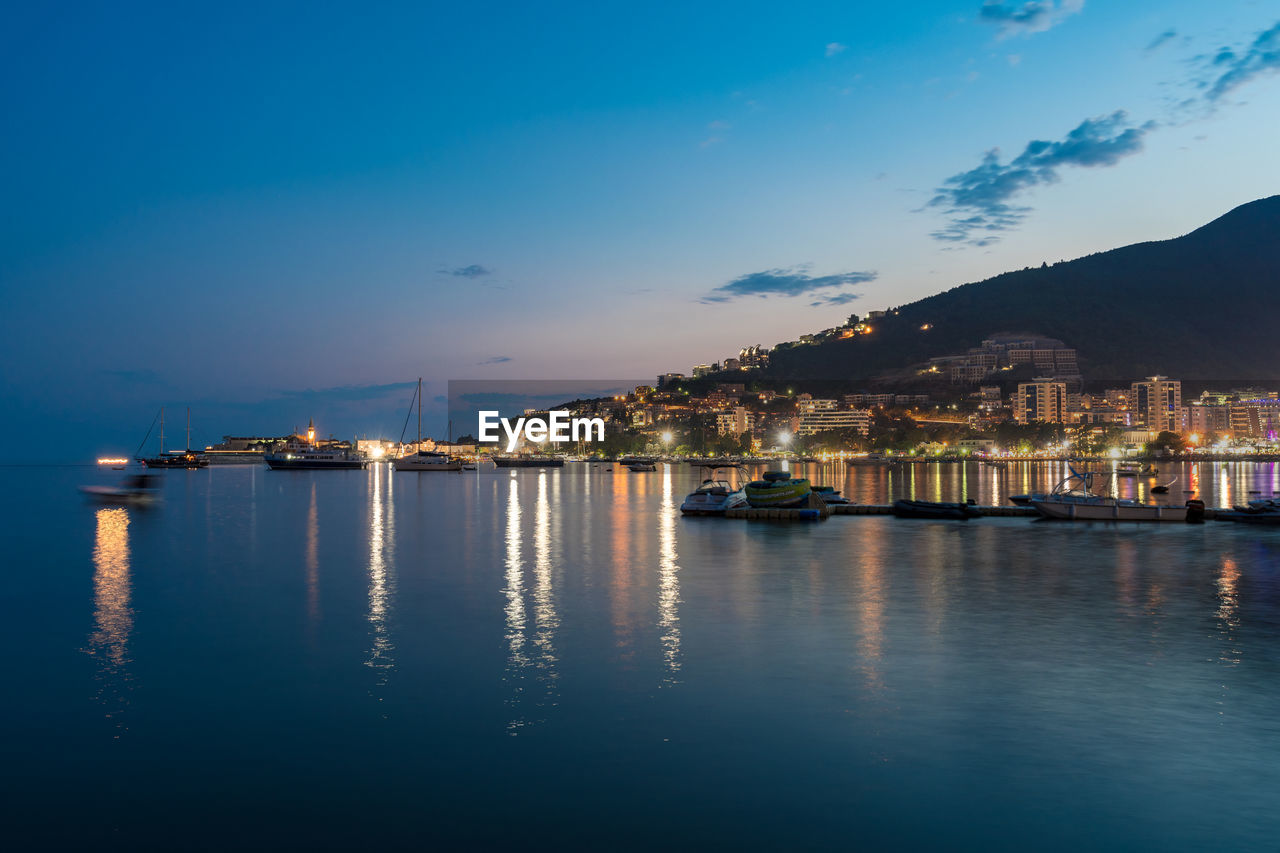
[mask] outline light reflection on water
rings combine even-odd
[[[1068,475],[1068,464],[1060,461],[1009,461],[1003,468],[974,461],[950,463],[907,463],[848,465],[841,463],[792,463],[792,469],[816,483],[833,485],[857,503],[888,503],[900,498],[937,501],[958,501],[971,498],[983,505],[1007,505],[1009,495],[1049,491]],[[1261,497],[1280,496],[1280,462],[1155,462],[1156,474],[1133,477],[1119,476],[1100,478],[1098,491],[1118,497],[1178,505],[1193,497],[1203,500],[1207,506],[1227,508]],[[1075,468],[1108,474],[1118,470],[1119,462],[1093,463],[1071,463]],[[1168,486],[1168,493],[1161,496],[1150,491],[1156,485]],[[768,467],[759,464],[751,469],[755,476]]]
[[[673,491],[671,466],[664,464],[662,468],[662,502],[659,510],[658,525],[659,547],[658,586],[658,625],[663,659],[667,672],[665,680],[668,684],[677,683],[680,666],[680,633],[678,608],[680,600],[679,571],[676,532],[677,505]]]
[[[98,700],[107,707],[106,717],[114,720],[117,739],[127,728],[122,716],[128,705],[129,673],[129,640],[134,628],[134,612],[131,606],[129,528],[130,523],[129,511],[121,507],[99,509],[96,514],[96,532],[93,551],[94,631],[90,637],[90,653],[100,661]]]
[[[43,536],[42,549],[14,555],[41,570],[9,578],[34,601],[59,601],[59,577],[81,585],[67,637],[42,628],[50,610],[11,614],[33,672],[18,690],[60,713],[47,738],[19,746],[53,781],[21,793],[36,811],[57,791],[103,825],[148,830],[126,807],[141,800],[158,803],[170,825],[205,825],[190,816],[203,773],[214,779],[219,807],[244,808],[286,788],[300,805],[268,826],[335,844],[385,839],[424,814],[451,845],[511,846],[533,831],[598,833],[655,796],[673,823],[636,830],[635,847],[714,825],[718,841],[737,846],[838,846],[856,836],[872,847],[920,847],[944,837],[975,850],[1033,837],[1037,849],[1079,849],[1102,837],[1118,848],[1241,849],[1279,837],[1276,707],[1280,702],[1280,531],[1231,525],[1044,524],[1014,517],[955,523],[844,516],[801,526],[680,517],[677,506],[699,477],[685,465],[643,475],[571,465],[559,470],[492,471],[394,481],[390,469],[267,476],[258,490],[249,472],[168,479],[165,505],[144,517],[66,503],[58,522],[82,537]],[[855,499],[1034,491],[1062,471],[1060,463],[998,469],[934,465],[819,470]],[[100,759],[102,701],[119,720],[125,686],[148,701],[130,709],[115,793],[90,785],[79,756]],[[1275,468],[1229,465],[1173,471],[1217,498],[1235,500],[1273,484]],[[403,816],[384,809],[362,836],[325,838],[325,803],[414,802]],[[200,515],[250,505],[262,519],[256,548],[252,526],[220,521],[211,540]],[[93,663],[78,654],[91,618]],[[493,802],[503,803],[504,821],[480,819]],[[89,669],[103,693],[86,702]],[[31,722],[8,710],[9,729]],[[323,601],[325,631],[313,630]]]
[[[381,464],[372,467],[368,481],[369,510],[368,515],[369,556],[368,561],[368,621],[372,629],[372,644],[365,664],[377,672],[375,687],[385,687],[395,667],[395,646],[390,633],[389,620],[394,603],[396,588],[395,559],[395,544],[394,471]]]

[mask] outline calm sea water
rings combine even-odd
[[[842,516],[807,526],[679,517],[677,504],[698,478],[685,466],[644,474],[572,464],[562,469],[424,474],[369,472],[272,472],[257,466],[163,473],[165,503],[149,510],[93,507],[76,495],[76,484],[109,481],[114,473],[85,468],[0,468],[4,552],[3,836],[16,848],[649,848],[1069,850],[1277,850],[1280,825],[1280,531],[1233,525],[1052,524],[1015,518],[953,523]],[[1046,485],[1061,468],[939,465],[819,472],[862,502],[898,496],[993,499]],[[1160,473],[1216,505],[1280,489],[1274,466],[1206,465]]]

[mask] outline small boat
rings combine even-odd
[[[1093,472],[1079,473],[1069,468],[1071,475],[1056,486],[1051,494],[1030,501],[1044,518],[1066,520],[1136,521],[1179,522],[1203,520],[1203,502],[1190,500],[1183,506],[1142,503],[1138,501],[1094,494],[1093,483],[1096,476]]]
[[[657,462],[657,457],[634,455],[625,455],[618,459],[618,463],[623,465],[629,468],[635,465],[651,465]]]
[[[395,459],[393,465],[395,471],[408,471],[421,472],[428,471],[455,472],[463,470],[462,464],[447,454],[433,451],[419,451],[419,452]]]
[[[747,497],[742,487],[733,488],[728,481],[715,478],[715,472],[720,467],[731,468],[735,466],[714,466],[708,471],[709,475],[696,490],[688,495],[682,503],[680,508],[683,515],[723,515],[725,511],[747,505]]]
[[[781,508],[801,506],[806,504],[812,491],[809,479],[793,478],[788,472],[778,471],[771,471],[763,474],[761,480],[749,482],[744,488],[748,503],[754,508]]]
[[[652,472],[656,471],[656,464],[651,461],[637,461],[626,464],[627,469],[633,472]]]
[[[395,471],[427,472],[431,471],[446,472],[462,471],[461,462],[452,458],[449,454],[433,451],[421,451],[422,439],[422,396],[421,392],[422,380],[420,376],[415,394],[417,405],[417,439],[415,445],[418,452],[396,458],[393,463]],[[411,412],[414,401],[411,399]]]
[[[934,502],[900,499],[893,504],[893,514],[900,518],[961,520],[980,517],[982,513],[975,505],[964,503]]]
[[[828,505],[838,505],[852,503],[849,499],[842,496],[839,491],[830,486],[812,486],[811,488],[813,493],[820,498]]]
[[[886,464],[892,461],[886,454],[877,451],[873,451],[861,456],[850,457],[847,461],[847,465],[871,465]]]
[[[1216,515],[1216,519],[1241,523],[1267,525],[1280,525],[1280,503],[1272,499],[1263,499],[1249,502],[1247,506],[1237,506],[1229,511],[1219,511]]]
[[[1117,464],[1114,472],[1117,477],[1154,477],[1158,473],[1158,469],[1150,465],[1140,465],[1137,463],[1128,463],[1122,462]]]
[[[118,505],[148,505],[160,501],[156,475],[143,473],[126,477],[120,486],[81,486],[79,490],[91,499],[100,503]]]
[[[503,468],[561,467],[566,463],[563,458],[547,456],[492,456],[492,460],[496,467]]]

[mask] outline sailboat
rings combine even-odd
[[[398,458],[393,463],[396,471],[462,471],[461,462],[444,453],[421,450],[422,438],[422,381],[419,377],[415,398],[417,402],[417,439],[414,446],[418,449],[416,453]],[[411,412],[413,404],[411,400]]]
[[[135,454],[135,458],[142,462],[147,468],[175,468],[188,469],[205,468],[210,463],[204,455],[190,449],[190,409],[187,407],[187,421],[186,426],[187,450],[164,452],[164,407],[162,406],[158,415],[160,427],[159,438],[159,454],[154,457],[144,457],[139,455],[150,434],[150,429]]]

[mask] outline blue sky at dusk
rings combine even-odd
[[[398,435],[415,377],[424,375],[437,397],[448,379],[647,376],[729,356],[746,344],[772,344],[1002,271],[1187,232],[1245,202],[1276,193],[1280,178],[1280,5],[1263,2],[916,2],[912,3],[534,4],[222,4],[215,7],[115,4],[13,6],[0,36],[3,89],[2,350],[6,446],[38,429],[96,452],[133,449],[159,404],[194,407],[202,443],[226,433],[280,434],[313,416],[323,432]]]

